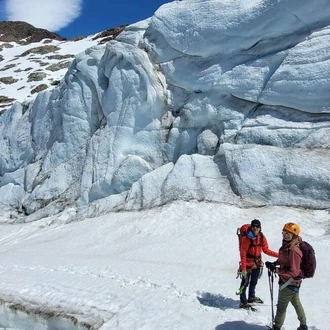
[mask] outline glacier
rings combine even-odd
[[[76,55],[60,85],[51,90],[42,91],[31,103],[16,103],[0,117],[0,206],[12,214],[11,221],[31,221],[66,211],[64,217],[76,219],[106,212],[150,208],[178,200],[212,201],[249,207],[253,206],[278,205],[323,209],[330,208],[330,93],[330,7],[326,0],[317,0],[312,7],[307,0],[255,0],[250,2],[227,0],[185,0],[171,2],[162,6],[149,19],[130,25],[115,39],[104,45],[94,46]]]

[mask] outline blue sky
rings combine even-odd
[[[69,38],[84,35],[90,35],[116,26],[133,23],[151,16],[161,5],[171,0],[55,0],[0,0],[0,20],[20,21],[25,21],[37,27],[46,29],[59,34],[64,37]]]

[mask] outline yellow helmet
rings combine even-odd
[[[291,233],[295,235],[299,236],[300,232],[300,227],[295,223],[289,222],[291,223],[286,223],[283,228],[283,230]]]

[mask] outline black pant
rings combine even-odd
[[[246,291],[248,286],[249,287],[249,291],[248,297],[255,297],[255,289],[258,281],[261,268],[259,267],[252,269],[251,272],[247,273],[247,278],[243,278],[241,283],[241,287],[244,286],[242,293],[240,296],[240,302],[243,303],[247,303],[248,301],[246,295]]]

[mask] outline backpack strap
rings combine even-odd
[[[260,234],[260,243],[256,245],[252,243],[254,243],[252,237],[250,240],[250,244],[248,250],[253,246],[262,246],[263,244],[263,242],[264,236],[262,232],[258,233]],[[249,253],[247,253],[246,256],[248,258],[254,259],[254,260],[257,265],[257,262],[260,258],[261,260],[261,254],[257,255],[253,255]]]

